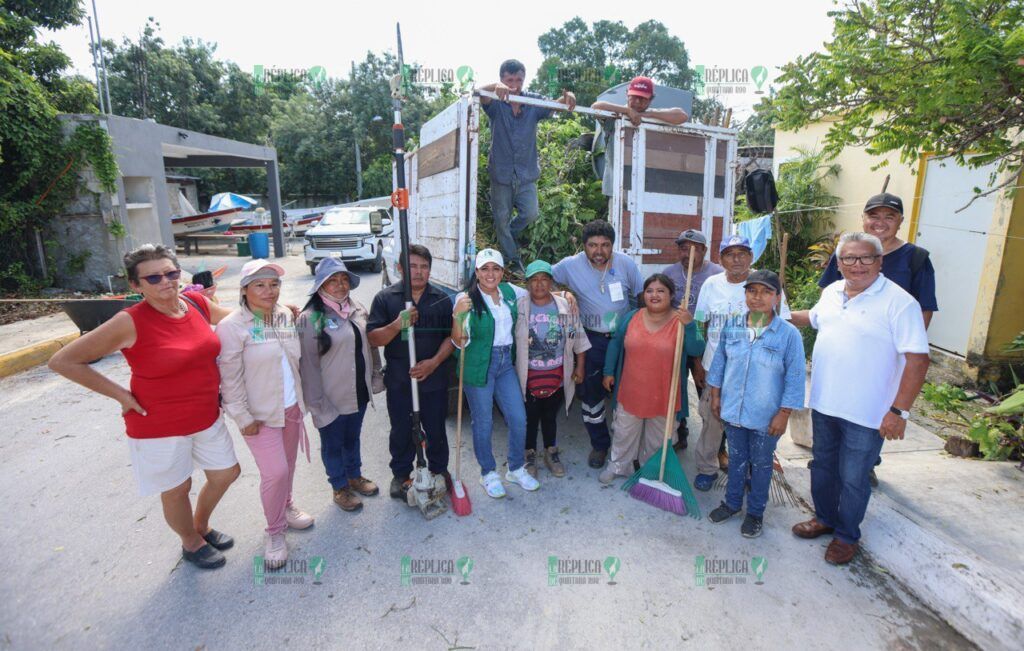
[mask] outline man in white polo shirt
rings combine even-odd
[[[834,533],[824,559],[833,564],[849,563],[857,551],[862,520],[871,494],[869,476],[885,439],[903,439],[911,405],[921,389],[929,363],[927,333],[919,304],[911,295],[881,274],[883,249],[878,237],[864,233],[846,233],[840,238],[836,255],[843,278],[825,287],[817,304],[809,311],[793,312],[793,324],[813,327],[819,331],[813,350],[810,401],[814,439],[811,478],[815,517],[792,527],[795,535],[808,539]]]

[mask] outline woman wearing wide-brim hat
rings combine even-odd
[[[309,299],[298,320],[301,352],[300,371],[304,398],[321,438],[321,455],[333,492],[333,500],[342,510],[359,511],[363,505],[361,498],[379,494],[378,485],[361,475],[360,437],[363,419],[368,404],[372,404],[372,377],[374,365],[366,333],[368,310],[349,293],[359,285],[360,278],[348,270],[340,259],[326,258],[317,265]]]

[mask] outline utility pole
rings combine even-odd
[[[96,86],[100,111],[101,114],[107,114],[104,101],[103,87],[101,80],[100,69],[97,56],[97,45],[94,37],[93,28],[93,20],[91,16],[88,16],[89,31],[90,39],[90,48],[92,56],[94,70],[96,77]]]
[[[99,53],[103,74],[103,88],[106,98],[107,113],[112,113],[112,106],[110,96],[108,78],[105,60],[105,55],[103,51],[101,34],[96,5],[96,0],[92,0],[93,11],[93,15],[96,25],[96,38],[99,44]]]

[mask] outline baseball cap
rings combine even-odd
[[[864,207],[864,212],[867,212],[874,208],[881,207],[887,207],[895,210],[902,216],[904,212],[903,207],[903,203],[900,197],[890,193],[883,193],[870,197]]]
[[[476,257],[475,268],[479,269],[488,263],[492,262],[496,264],[500,267],[504,268],[504,261],[501,253],[494,249],[486,248],[478,252]]]
[[[685,242],[689,242],[702,245],[707,246],[707,238],[700,230],[694,229],[687,229],[678,236],[675,241],[676,244],[682,244]]]
[[[539,273],[545,273],[553,277],[552,265],[544,260],[535,260],[526,267],[525,274],[526,280]]]
[[[308,295],[314,295],[326,281],[332,276],[337,273],[345,273],[349,280],[350,289],[355,289],[360,284],[360,277],[348,270],[345,264],[341,259],[333,257],[327,257],[319,262],[315,270],[315,275],[313,285]]]
[[[752,248],[748,239],[741,235],[733,235],[722,240],[719,249],[719,253],[723,253],[727,249],[733,247],[742,247],[752,251]]]
[[[781,286],[779,278],[777,274],[768,270],[757,270],[750,273],[744,285],[745,288],[755,284],[763,285],[772,289],[777,293],[781,293]]]
[[[654,95],[654,84],[650,77],[638,76],[632,79],[628,87],[627,96],[633,95],[650,98]]]
[[[244,288],[252,282],[259,279],[281,277],[286,273],[283,267],[264,259],[254,259],[245,263],[241,270],[241,274],[240,287]]]

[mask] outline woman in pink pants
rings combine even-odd
[[[216,333],[221,341],[220,367],[223,408],[237,424],[259,468],[261,480],[260,493],[267,524],[267,539],[264,562],[267,569],[278,569],[287,561],[288,551],[284,533],[287,528],[304,529],[311,526],[315,520],[292,504],[291,495],[298,450],[301,445],[309,460],[309,445],[303,424],[304,409],[299,371],[300,345],[291,311],[278,305],[283,268],[266,260],[252,260],[242,267],[240,306],[218,324]]]

